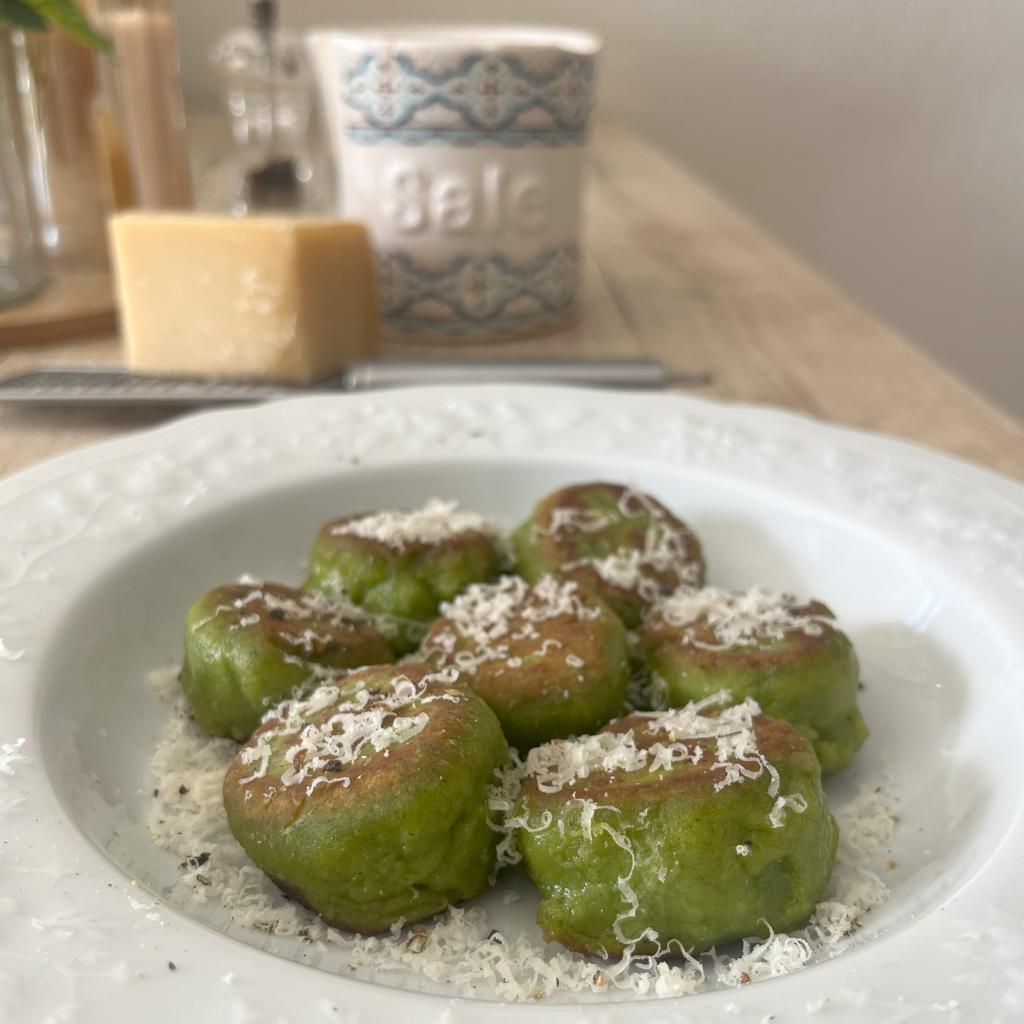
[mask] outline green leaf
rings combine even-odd
[[[47,26],[46,21],[22,0],[0,0],[0,23],[23,29],[34,30],[44,30]]]
[[[94,28],[73,0],[0,0],[0,20],[24,28],[41,29],[52,23],[62,28],[79,41],[109,54],[112,50],[112,44],[109,38]]]

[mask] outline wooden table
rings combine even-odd
[[[623,124],[604,123],[595,134],[587,204],[589,261],[582,321],[571,330],[552,337],[493,347],[388,345],[385,356],[484,355],[535,357],[648,355],[659,358],[673,371],[710,371],[714,383],[698,392],[725,399],[779,405],[838,423],[889,433],[951,452],[1024,480],[1024,429],[817,276],[656,147]],[[167,415],[154,411],[0,408],[0,476],[84,444],[158,422]],[[119,358],[117,339],[106,337],[76,343],[0,351],[0,377],[30,368],[41,360],[108,361]]]

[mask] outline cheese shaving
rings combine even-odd
[[[594,817],[599,810],[606,810],[616,814],[621,814],[619,809],[610,805],[600,805],[591,799],[577,798],[572,802],[580,806],[580,826],[586,838],[592,841],[593,837],[593,823]]]
[[[535,536],[556,536],[563,532],[597,533],[623,519],[638,518],[646,516],[659,520],[666,518],[664,511],[645,494],[630,487],[623,487],[616,503],[619,515],[589,507],[557,506],[550,510],[548,526],[544,527],[535,522],[532,529]]]
[[[261,579],[244,574],[237,582],[251,589],[226,604],[218,605],[208,617],[200,621],[194,628],[198,628],[220,615],[226,613],[243,611],[255,604],[261,604],[269,611],[278,612],[289,621],[300,622],[313,619],[321,620],[338,627],[347,623],[369,621],[370,615],[343,596],[327,596],[314,592],[297,591],[293,597],[282,596],[267,588]],[[242,617],[239,625],[252,624],[259,621],[259,614]]]
[[[455,501],[432,498],[421,508],[410,511],[391,510],[374,513],[335,524],[330,531],[334,536],[349,535],[374,540],[397,550],[407,544],[416,543],[437,544],[462,533],[473,532],[482,533],[495,539],[501,539],[502,533],[498,527],[477,513],[459,510]]]
[[[521,657],[510,658],[510,641],[539,640],[532,654],[543,655],[552,647],[561,647],[561,642],[554,638],[543,638],[537,625],[557,619],[594,620],[601,615],[600,609],[582,598],[575,582],[561,582],[550,576],[545,576],[532,586],[518,576],[504,575],[496,583],[472,585],[454,600],[441,604],[441,612],[450,627],[432,636],[425,648],[451,660],[461,670],[474,674],[486,662],[507,661],[512,668],[520,667]],[[569,652],[564,660],[572,667],[583,667],[583,660]],[[457,650],[460,640],[471,645]]]
[[[811,944],[806,938],[797,935],[777,934],[768,926],[768,939],[760,940],[749,938],[742,940],[740,956],[719,956],[716,951],[711,957],[716,978],[722,986],[731,988],[767,978],[780,976],[802,968],[812,961],[813,951]]]
[[[625,519],[648,518],[642,548],[624,546],[604,556],[581,558],[564,563],[561,567],[564,572],[584,566],[592,567],[602,580],[615,587],[635,592],[645,601],[654,602],[664,594],[665,586],[651,574],[673,573],[679,585],[693,586],[699,582],[702,567],[689,555],[690,535],[684,527],[673,525],[662,508],[646,495],[630,488],[624,488],[617,501],[618,515],[589,508],[557,507],[551,510],[548,524],[545,528],[535,523],[532,529],[535,536],[555,536],[566,532],[597,533]]]
[[[704,650],[721,651],[736,647],[760,647],[783,640],[788,633],[801,632],[810,637],[821,636],[825,628],[834,626],[834,620],[826,614],[806,614],[798,610],[806,604],[792,595],[755,587],[742,591],[728,591],[710,587],[699,590],[683,587],[657,603],[652,613],[674,627],[683,629],[682,643]],[[702,635],[705,625],[715,639],[709,642]]]
[[[308,656],[314,655],[317,649],[332,642],[333,638],[318,629],[340,630],[354,623],[369,623],[386,636],[393,636],[395,629],[394,623],[381,616],[374,616],[354,604],[343,595],[327,596],[321,593],[297,591],[293,596],[282,596],[266,586],[263,581],[250,575],[243,575],[238,582],[251,589],[226,603],[218,604],[209,615],[197,622],[192,629],[200,629],[220,616],[229,614],[237,618],[228,628],[233,631],[258,625],[262,619],[256,607],[261,606],[284,624],[276,630],[276,636]],[[313,667],[285,653],[284,658],[313,671]]]
[[[778,797],[769,815],[769,820],[771,827],[776,829],[784,826],[788,810],[800,814],[805,813],[808,805],[805,797],[801,793]]]
[[[527,756],[525,769],[541,792],[554,793],[597,772],[603,773],[666,770],[681,762],[700,763],[713,744],[716,759],[710,768],[721,773],[715,784],[716,789],[759,777],[767,770],[772,776],[772,783],[777,786],[777,774],[757,749],[753,728],[755,716],[760,713],[760,706],[751,699],[724,709],[717,715],[704,714],[708,709],[726,704],[732,698],[724,691],[682,708],[663,712],[638,713],[638,717],[647,720],[645,731],[652,735],[666,734],[670,742],[657,741],[649,746],[638,746],[633,730],[622,733],[604,732],[571,740],[555,740],[532,749]]]
[[[23,751],[27,741],[23,736],[13,741],[0,744],[0,773],[10,776],[15,774],[14,765],[20,763],[28,763],[29,759]]]
[[[273,739],[295,736],[295,740],[283,754],[287,766],[281,773],[281,784],[288,786],[304,783],[313,777],[336,773],[353,764],[366,752],[378,752],[409,741],[427,727],[427,713],[407,714],[413,707],[434,699],[424,694],[431,683],[450,685],[457,680],[458,672],[450,668],[426,676],[417,684],[401,673],[390,680],[390,688],[381,692],[362,689],[343,701],[338,685],[321,686],[307,698],[284,702],[264,715],[264,722],[278,722],[276,726],[261,732],[238,754],[242,763],[256,766],[251,775],[240,781],[242,786],[265,776],[271,759]],[[320,713],[329,709],[331,715],[320,721]],[[457,702],[461,698],[449,694],[446,698]],[[312,794],[315,783],[307,790]]]
[[[897,819],[891,799],[888,794],[889,783],[872,789],[863,787],[850,802],[836,812],[836,818],[840,828],[840,852],[849,859],[865,858],[873,856],[891,844]]]
[[[657,942],[659,937],[656,931],[650,928],[643,929],[640,934],[632,938],[626,936],[623,931],[623,923],[636,916],[639,908],[639,898],[630,883],[636,867],[636,858],[631,841],[622,832],[615,829],[603,821],[597,828],[608,835],[616,845],[630,857],[629,871],[617,878],[616,885],[622,899],[627,908],[619,914],[613,922],[613,933],[618,941],[631,948],[644,941]]]
[[[514,813],[521,788],[524,766],[514,748],[510,752],[511,760],[507,765],[494,771],[497,781],[488,788],[488,808],[491,813],[488,819],[489,826],[501,834],[496,853],[496,863],[492,873],[492,884],[502,867],[513,866],[523,859],[516,840],[516,833],[520,827],[527,827],[528,823],[525,818]],[[550,825],[550,816],[543,827]]]
[[[645,601],[654,602],[662,597],[666,588],[652,573],[673,573],[679,584],[691,587],[699,582],[701,570],[698,562],[689,558],[686,534],[663,520],[647,525],[642,548],[621,548],[607,556],[573,562],[563,567],[569,569],[584,565],[590,565],[604,582],[621,589],[635,592]]]
[[[532,529],[534,537],[555,536],[565,532],[597,533],[616,522],[616,516],[591,508],[556,506],[550,511],[548,526],[543,526],[539,523],[534,523]]]

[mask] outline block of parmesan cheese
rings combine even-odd
[[[304,383],[329,375],[370,352],[375,342],[377,316],[370,245],[363,225],[330,219],[275,217],[238,218],[174,212],[128,213],[111,218],[112,247],[127,362],[138,371],[268,379]]]

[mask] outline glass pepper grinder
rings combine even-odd
[[[311,73],[300,36],[280,29],[278,0],[249,0],[249,26],[229,33],[215,47],[211,56],[220,73],[226,105],[231,121],[234,152],[209,174],[202,191],[201,203],[204,207],[226,209],[237,215],[274,211],[315,212],[325,206],[323,175],[317,172],[310,137],[313,90]]]

